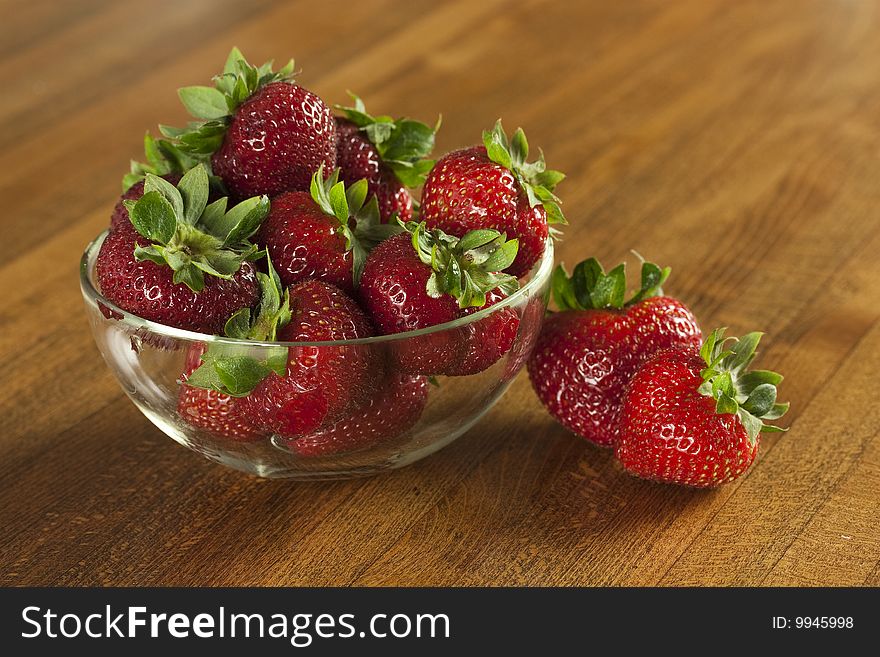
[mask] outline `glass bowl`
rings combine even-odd
[[[521,282],[521,289],[495,305],[455,321],[416,331],[347,341],[305,343],[248,341],[201,334],[148,321],[122,310],[101,295],[96,286],[95,261],[106,232],[89,245],[82,257],[80,271],[81,287],[93,336],[100,352],[126,394],[151,422],[174,440],[212,460],[261,477],[304,479],[335,479],[374,474],[408,465],[446,446],[471,428],[501,397],[524,364],[536,340],[546,308],[553,265],[553,244],[549,238],[542,258]],[[284,348],[290,356],[310,356],[318,363],[342,358],[371,363],[370,373],[358,396],[316,430],[305,434],[282,434],[266,428],[238,427],[234,422],[219,422],[234,403],[241,410],[242,398],[230,398],[185,385],[185,376],[206,348],[234,350],[262,360]],[[502,342],[495,354],[479,363],[463,355],[460,370],[479,370],[456,376],[432,375],[430,371],[412,371],[412,353],[430,353],[440,345],[459,345],[462,354],[477,346]]]

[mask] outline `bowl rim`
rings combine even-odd
[[[542,256],[529,272],[530,277],[518,290],[501,301],[489,307],[452,321],[420,329],[385,335],[377,335],[364,338],[330,341],[262,341],[227,337],[181,329],[145,319],[119,307],[100,293],[93,281],[96,260],[101,245],[109,232],[107,228],[88,244],[80,260],[80,286],[85,302],[103,314],[102,306],[118,317],[116,321],[130,328],[133,333],[146,331],[159,336],[192,342],[225,344],[252,347],[310,347],[356,345],[367,345],[400,341],[459,328],[480,320],[502,309],[528,298],[550,278],[554,263],[554,253],[553,238],[549,236],[545,239],[545,246]]]

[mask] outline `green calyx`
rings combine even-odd
[[[748,333],[741,338],[724,337],[725,327],[713,331],[705,340],[699,353],[707,366],[700,372],[704,382],[698,388],[700,394],[716,399],[716,412],[720,414],[736,414],[748,434],[750,442],[754,444],[760,432],[781,432],[787,429],[763,423],[781,418],[789,409],[789,403],[777,403],[777,387],[783,379],[782,375],[768,370],[747,370],[756,355],[756,348],[763,334],[759,332]]]
[[[489,158],[494,162],[510,170],[515,176],[520,187],[526,192],[531,207],[541,205],[545,208],[548,225],[568,223],[562,212],[559,197],[554,194],[555,187],[566,177],[561,171],[547,170],[542,150],[539,159],[531,163],[527,162],[529,147],[524,131],[520,127],[509,141],[499,118],[491,131],[483,131],[483,142]]]
[[[221,145],[229,122],[236,109],[258,90],[271,83],[292,80],[294,76],[294,63],[292,59],[277,72],[272,71],[273,64],[271,60],[258,67],[249,64],[237,47],[233,47],[226,61],[222,73],[213,78],[214,86],[191,86],[179,88],[178,94],[187,111],[197,120],[182,128],[160,125],[160,132],[174,143],[179,150],[203,161]]]
[[[620,309],[630,306],[650,297],[661,296],[663,292],[661,287],[668,277],[671,271],[669,267],[661,268],[653,263],[642,261],[640,289],[627,300],[625,300],[627,288],[625,264],[623,262],[606,274],[596,258],[590,258],[576,265],[571,276],[568,275],[563,264],[558,265],[554,271],[551,285],[554,299],[559,310]]]
[[[202,364],[190,374],[186,381],[187,385],[211,390],[234,397],[241,397],[250,393],[265,377],[274,372],[283,377],[286,371],[287,351],[285,347],[257,348],[246,345],[233,345],[213,342],[201,356]],[[282,291],[281,281],[267,256],[268,274],[257,273],[261,288],[261,299],[256,313],[247,307],[240,309],[227,320],[224,330],[225,336],[239,339],[263,341],[276,341],[278,330],[284,327],[291,319],[289,291]]]
[[[232,315],[227,321],[224,327],[224,334],[231,338],[261,341],[276,341],[278,330],[290,323],[291,317],[289,290],[283,290],[282,282],[272,264],[270,257],[266,254],[267,273],[258,272],[257,277],[260,285],[261,295],[258,311],[254,313],[250,308],[244,307]]]
[[[377,244],[394,235],[402,232],[402,228],[395,223],[381,224],[377,198],[373,195],[367,200],[368,184],[366,179],[362,179],[346,188],[343,182],[339,181],[340,169],[336,168],[329,177],[325,179],[323,163],[311,178],[310,195],[323,212],[337,221],[336,231],[346,239],[346,250],[352,252],[353,283],[358,286],[368,254]]]
[[[434,147],[436,133],[440,128],[442,117],[439,117],[433,128],[421,122],[404,117],[396,119],[386,115],[374,116],[367,113],[363,102],[359,96],[349,92],[354,102],[354,107],[336,105],[335,108],[343,112],[346,118],[363,131],[374,145],[381,159],[394,173],[401,183],[410,188],[423,184],[429,171],[433,168],[434,160],[428,159]]]
[[[148,260],[174,269],[173,282],[186,284],[194,292],[200,292],[205,286],[205,274],[229,280],[239,269],[243,261],[260,257],[263,253],[247,240],[256,232],[269,210],[268,196],[254,197],[240,203],[227,212],[227,201],[225,197],[208,205],[209,179],[206,167],[198,165],[185,173],[176,187],[162,178],[150,173],[146,174],[143,196],[136,201],[128,200],[124,201],[132,224],[138,233],[150,241],[148,246],[135,246],[134,255],[138,261]]]
[[[409,222],[401,225],[412,235],[412,243],[422,263],[431,266],[432,272],[426,284],[426,293],[434,299],[449,294],[456,299],[460,308],[485,306],[487,293],[497,288],[507,296],[519,288],[518,280],[513,276],[499,272],[512,265],[518,250],[517,239],[509,240],[496,230],[484,229],[470,231],[460,239],[449,235],[438,229],[427,230],[425,223]]]
[[[180,149],[167,139],[155,138],[147,132],[144,137],[144,146],[145,162],[131,160],[129,173],[124,176],[122,182],[123,192],[127,191],[133,185],[144,179],[147,173],[159,176],[163,176],[174,173],[181,174],[198,164],[198,160]]]

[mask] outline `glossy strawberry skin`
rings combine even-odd
[[[612,447],[618,438],[620,404],[627,384],[639,366],[660,350],[675,346],[700,346],[701,334],[696,318],[681,302],[669,297],[652,297],[623,310],[570,310],[554,313],[546,319],[528,363],[529,376],[536,394],[548,410],[561,424],[580,436],[601,446]]]
[[[759,440],[752,445],[739,418],[732,414],[719,414],[715,412],[716,401],[696,391],[702,382],[700,372],[706,366],[696,347],[663,350],[643,364],[632,379],[623,400],[620,424],[620,439],[616,448],[616,456],[629,472],[646,479],[695,487],[715,487],[738,478],[751,466],[757,454]]]
[[[452,297],[445,295],[435,299],[428,296],[424,289],[432,271],[419,260],[413,248],[410,235],[404,232],[381,243],[371,253],[367,260],[359,288],[359,298],[381,334],[391,334],[425,328],[454,320],[459,316],[458,305]],[[395,356],[401,369],[407,373],[431,375],[440,374],[460,360],[464,353],[465,345],[459,330],[449,330],[411,338],[395,346]]]
[[[410,235],[404,232],[381,243],[368,257],[360,285],[359,292],[361,302],[382,334],[391,334],[421,329],[452,321],[492,305],[504,297],[497,290],[489,293],[486,305],[479,309],[460,310],[454,297],[445,294],[435,299],[427,295],[425,288],[432,269],[421,262],[413,248]],[[420,336],[412,336],[393,345],[395,361],[402,371],[413,374],[458,376],[477,373],[487,368],[509,350],[515,336],[518,319],[513,310],[506,309],[477,322]]]
[[[460,237],[470,230],[488,228],[498,230],[520,242],[515,262],[505,271],[518,277],[527,273],[543,254],[549,230],[545,210],[541,204],[531,208],[527,196],[520,188],[512,172],[489,159],[483,145],[449,153],[438,161],[428,176],[422,194],[421,217],[430,228],[440,228],[446,233]]]
[[[509,352],[516,339],[520,320],[514,308],[506,307],[497,310],[486,317],[462,327],[467,336],[464,341],[467,347],[463,356],[443,373],[449,376],[465,376],[479,373],[487,369]],[[462,312],[464,316],[485,308],[490,307],[503,300],[505,296],[496,290],[488,293],[486,304],[480,309],[470,308]]]
[[[404,223],[412,219],[413,202],[409,191],[397,178],[391,169],[382,162],[376,148],[356,125],[347,119],[336,116],[337,146],[337,165],[340,169],[340,177],[348,187],[362,179],[366,179],[368,183],[368,193],[376,196],[378,202],[381,222],[386,223],[395,212]]]
[[[286,191],[308,191],[311,177],[323,162],[326,171],[332,171],[336,161],[336,143],[335,124],[329,108],[317,95],[297,85],[287,82],[274,82],[261,88],[237,109],[218,150],[212,156],[213,173],[221,177],[234,199],[239,200],[262,194],[273,196]]]
[[[333,424],[304,437],[288,442],[287,446],[299,456],[308,457],[324,456],[363,450],[393,440],[415,425],[422,413],[426,404],[430,385],[426,377],[398,374],[391,375],[367,401]]]
[[[184,421],[195,427],[208,432],[216,437],[241,442],[253,442],[261,439],[265,434],[254,425],[246,414],[240,399],[211,390],[190,386],[183,383],[179,389],[177,412]],[[181,378],[184,382],[193,371],[201,365],[201,356],[205,349],[205,345],[196,343],[188,351],[184,372]]]
[[[150,243],[137,233],[130,224],[120,224],[118,228],[110,232],[103,242],[96,261],[96,271],[101,293],[119,307],[142,318],[170,326],[208,334],[220,334],[227,319],[237,310],[254,305],[259,297],[259,287],[254,266],[249,262],[244,262],[238,272],[229,280],[206,275],[204,289],[197,293],[182,283],[174,285],[172,268],[146,260],[139,262],[134,257],[135,244],[145,246]]]
[[[288,350],[287,370],[283,377],[273,373],[263,380],[244,400],[246,412],[255,424],[266,431],[288,438],[294,438],[311,433],[326,423],[335,422],[351,408],[368,398],[377,367],[374,351],[367,345],[292,346]],[[292,319],[277,335],[279,341],[298,342],[316,342],[364,338],[373,335],[372,325],[356,303],[335,286],[312,279],[290,287]]]
[[[352,253],[346,250],[346,239],[337,231],[338,220],[324,213],[307,192],[290,192],[279,195],[272,201],[269,214],[264,220],[256,237],[257,244],[266,248],[284,286],[290,286],[309,279],[318,279],[336,286],[348,293],[353,292],[352,269]]]

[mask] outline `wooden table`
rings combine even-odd
[[[56,2],[5,3],[0,34],[0,147],[5,256],[0,264],[0,360],[3,376],[0,398],[0,582],[5,584],[324,585],[533,585],[880,584],[880,410],[877,380],[880,355],[880,6],[870,2],[432,2],[212,3],[165,0],[128,4],[103,0]],[[477,141],[480,130],[502,115],[509,129],[521,124],[568,178],[560,188],[571,223],[558,250],[568,264],[593,254],[612,264],[635,250],[675,270],[667,290],[686,300],[706,326],[767,330],[760,363],[788,375],[780,394],[792,402],[789,434],[764,437],[758,461],[745,478],[714,492],[647,484],[624,474],[609,452],[589,446],[552,422],[521,375],[502,403],[455,445],[405,470],[370,479],[320,484],[258,480],[210,463],[161,435],[125,398],[91,342],[78,289],[76,266],[83,246],[105,226],[129,157],[138,156],[145,129],[185,120],[174,89],[207,81],[235,43],[253,60],[297,58],[302,82],[333,103],[355,89],[375,110],[430,119],[443,112],[439,152]]]

